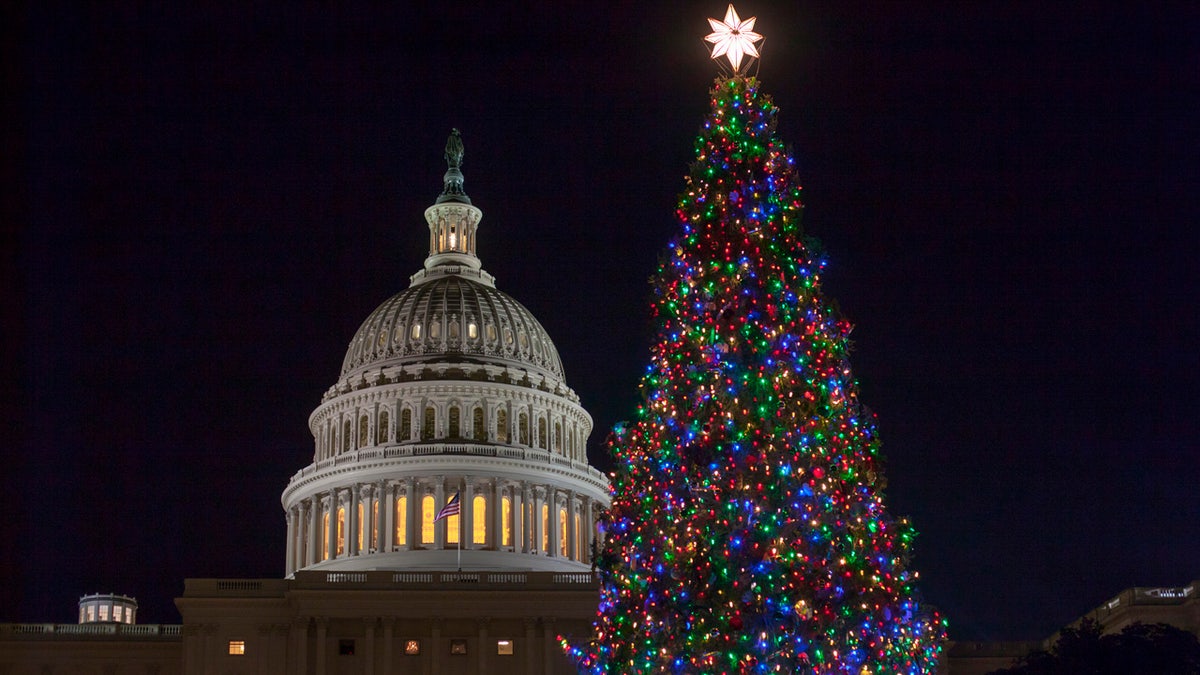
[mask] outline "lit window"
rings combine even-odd
[[[344,554],[345,548],[345,508],[338,508],[337,512],[336,533],[336,549],[335,554],[339,556]]]
[[[512,530],[511,526],[512,512],[512,499],[508,496],[504,496],[501,501],[502,515],[502,546],[512,546]]]
[[[108,621],[109,615],[109,607],[106,605],[101,605],[99,608],[99,619],[101,622]]]
[[[113,620],[119,623],[123,622],[123,606],[114,606],[113,611]]]
[[[355,539],[358,551],[363,550],[364,536],[364,525],[365,505],[360,502],[357,508],[356,537]]]
[[[528,337],[524,330],[521,330],[518,335],[518,340],[520,348],[523,350],[527,349],[529,345]]]
[[[421,544],[427,544],[434,543],[435,539],[435,528],[434,524],[435,510],[435,501],[433,495],[425,495],[422,499],[421,517],[422,523]]]
[[[510,328],[505,327],[504,332],[504,343],[511,345],[513,342],[513,334]]]
[[[370,533],[370,547],[378,551],[379,545],[379,534],[382,530],[382,525],[379,519],[379,502],[377,498],[372,504],[372,525]]]
[[[405,325],[401,324],[396,327],[394,334],[393,341],[398,344],[402,341],[404,332],[404,326]]]
[[[467,655],[467,643],[466,639],[451,639],[450,652],[453,655]]]
[[[406,640],[404,648],[405,655],[420,655],[420,644],[419,640]]]
[[[435,316],[433,321],[431,323],[429,330],[429,334],[430,338],[435,339],[440,338],[440,327],[441,325],[438,317]]]
[[[407,496],[401,496],[396,499],[395,514],[395,544],[402,546],[407,545]]]
[[[460,412],[458,406],[451,406],[448,411],[448,438],[460,438]]]
[[[478,331],[477,324],[473,322],[469,322],[467,326],[467,332],[468,338],[473,340],[478,338]]]
[[[228,654],[233,655],[245,655],[245,642],[242,640],[230,640],[228,643]]]
[[[542,539],[541,546],[541,550],[548,553],[550,549],[549,538],[549,528],[550,522],[548,505],[543,502],[541,509]]]
[[[330,534],[329,519],[329,513],[324,513],[322,521],[322,560],[328,560]]]
[[[564,557],[568,557],[568,547],[567,526],[568,518],[566,508],[559,508],[559,529],[560,555]]]
[[[411,328],[411,339],[415,340],[420,339],[421,335],[421,323],[414,323]]]
[[[84,607],[80,607],[79,623],[84,623],[85,621],[85,615],[86,617],[85,609]]]
[[[496,328],[495,328],[494,324],[489,323],[486,327],[486,337],[488,342],[495,342],[497,338]]]
[[[95,609],[96,609],[94,605],[89,605],[87,608],[87,621],[91,622],[95,620]]]
[[[454,232],[450,232],[449,237],[449,247],[452,251],[456,248],[457,242],[457,234]]]
[[[480,495],[474,496],[472,505],[473,531],[472,543],[477,544],[486,544],[486,500],[484,496]]]
[[[513,641],[506,639],[497,640],[497,655],[513,655]]]
[[[378,338],[378,342],[380,346],[384,346],[386,344],[388,335],[388,331],[386,329],[380,331]]]

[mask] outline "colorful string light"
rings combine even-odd
[[[883,501],[884,476],[874,416],[860,401],[848,358],[850,325],[821,293],[820,276],[825,264],[817,244],[802,234],[800,191],[793,160],[776,135],[776,109],[755,78],[736,76],[718,80],[712,91],[712,110],[696,142],[696,155],[676,212],[681,226],[652,281],[656,335],[636,420],[616,430],[609,444],[617,463],[612,478],[614,494],[598,566],[602,580],[601,600],[590,641],[563,646],[585,673],[927,673],[935,671],[946,629],[945,620],[919,605],[909,560],[915,532],[909,521],[888,516]]]

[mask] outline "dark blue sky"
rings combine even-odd
[[[234,3],[222,9],[29,3],[4,16],[4,240],[5,444],[0,535],[0,621],[72,621],[78,595],[109,590],[139,597],[144,622],[178,622],[172,603],[186,577],[280,575],[285,527],[278,494],[312,453],[306,418],[337,375],[349,338],[374,307],[405,285],[426,254],[424,211],[440,190],[443,144],[451,126],[463,130],[467,192],[484,212],[479,249],[486,268],[542,321],[559,348],[569,381],[596,419],[591,456],[599,463],[606,428],[632,414],[649,340],[646,281],[674,228],[673,212],[716,70],[701,39],[724,2],[544,3],[498,12],[460,3],[365,9]],[[793,148],[806,191],[806,230],[824,241],[832,261],[825,288],[855,325],[853,362],[865,402],[878,413],[888,459],[888,506],[918,524],[916,560],[927,600],[943,609],[959,639],[1039,638],[1131,585],[1182,585],[1200,576],[1200,348],[1200,218],[1200,12],[1187,6],[1129,8],[1110,3],[851,3],[739,3],[766,37],[759,75],[781,109],[780,133]]]

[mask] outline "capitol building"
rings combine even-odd
[[[117,594],[91,594],[79,599],[79,624],[0,624],[0,675],[179,675],[242,674],[337,675],[562,675],[575,672],[560,648],[563,636],[587,636],[598,604],[598,582],[591,563],[604,536],[598,522],[610,503],[608,479],[587,463],[586,446],[593,421],[569,386],[554,343],[536,318],[513,297],[498,289],[477,254],[477,233],[483,215],[464,191],[463,145],[456,130],[447,142],[442,190],[425,214],[430,252],[405,289],[382,302],[351,337],[338,377],[307,420],[314,444],[311,462],[293,473],[281,496],[286,525],[286,549],[280,552],[284,577],[271,579],[186,579],[177,604],[183,623],[176,625],[137,624],[137,599]],[[1200,581],[1181,588],[1129,588],[1089,615],[1111,633],[1135,622],[1165,622],[1200,633]],[[981,675],[1052,642],[1009,643],[950,643],[939,673]]]

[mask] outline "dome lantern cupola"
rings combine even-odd
[[[423,266],[427,274],[422,278],[429,278],[431,272],[457,273],[464,267],[472,271],[481,270],[481,263],[476,254],[476,232],[483,213],[473,205],[463,189],[464,179],[461,169],[464,149],[460,133],[457,129],[453,129],[446,144],[445,157],[448,167],[443,180],[443,190],[433,205],[426,209],[425,216],[430,232],[430,253]],[[492,282],[489,276],[486,283]]]

